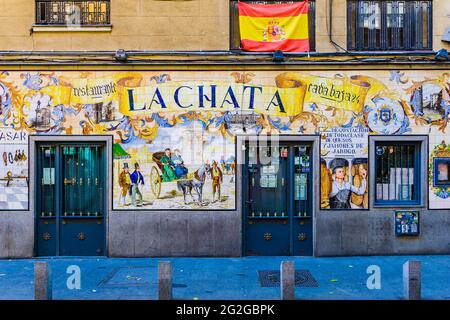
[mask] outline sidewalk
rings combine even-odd
[[[360,257],[326,258],[298,257],[255,257],[233,258],[102,258],[67,258],[39,259],[39,261],[47,261],[51,264],[53,275],[53,293],[54,299],[114,300],[119,299],[157,299],[157,261],[172,261],[174,267],[173,294],[175,299],[199,300],[216,299],[244,300],[249,299],[279,299],[279,287],[261,287],[258,277],[258,270],[279,270],[280,262],[284,260],[293,260],[297,269],[308,270],[320,287],[296,287],[296,299],[401,299],[403,294],[402,277],[402,265],[406,260],[415,259],[422,262],[422,295],[424,299],[450,299],[450,256],[392,256],[390,257]],[[34,294],[33,279],[33,262],[38,260],[0,260],[0,300],[33,299]],[[381,290],[369,290],[365,284],[369,276],[366,272],[368,265],[378,265],[381,269]],[[78,265],[81,270],[81,290],[68,290],[66,283],[69,276],[66,271],[70,265]]]

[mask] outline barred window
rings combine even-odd
[[[110,24],[110,0],[98,0],[94,1],[84,0],[73,1],[63,0],[36,0],[36,25],[43,25],[66,26],[72,25],[89,26],[104,26]]]
[[[420,200],[420,152],[420,142],[399,142],[377,142],[375,146],[376,191],[375,200],[375,204],[419,204]]]
[[[239,21],[238,0],[230,0],[230,50],[241,50],[241,41],[240,36]],[[315,0],[309,0],[308,4],[309,34],[310,51],[315,51]],[[306,0],[275,0],[259,1],[241,0],[241,2],[246,2],[252,4],[280,4],[285,3],[302,2]]]
[[[401,1],[383,0],[347,0],[348,50],[361,51],[385,51],[432,50],[432,0],[405,0]]]

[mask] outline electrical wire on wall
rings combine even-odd
[[[113,65],[117,66],[130,65],[182,65],[187,64],[210,65],[273,65],[272,53],[259,53],[255,54],[241,53],[232,53],[225,51],[203,52],[162,52],[128,51],[126,61],[119,61],[114,58],[114,52],[62,52],[2,51],[0,55],[0,65],[85,65],[92,66]],[[435,52],[413,52],[405,54],[404,52],[337,52],[317,53],[310,53],[311,58],[306,54],[293,54],[285,53],[284,61],[280,64],[289,65],[319,65],[323,64],[334,65],[354,64],[411,63],[448,64],[448,61],[435,61]]]
[[[333,24],[333,8],[332,10],[333,4],[333,0],[329,0],[328,13],[328,19],[326,24],[330,42],[335,48],[338,52],[339,49],[348,54],[350,54],[350,52],[349,51],[338,44],[333,40],[333,34],[332,30]],[[358,60],[359,60],[357,57],[355,58]]]

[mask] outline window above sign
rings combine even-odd
[[[110,0],[97,0],[93,1],[87,0],[76,1],[60,0],[35,0],[36,17],[35,24],[32,31],[111,31],[110,10]]]
[[[425,51],[432,50],[432,0],[417,0],[413,1],[407,0],[400,1],[374,0],[347,0],[347,42],[348,50],[357,51]]]

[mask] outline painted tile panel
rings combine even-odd
[[[420,134],[430,136],[429,208],[450,208],[450,183],[446,186],[448,140],[447,135],[450,105],[449,74],[441,71],[402,71],[388,70],[344,72],[340,71],[284,72],[275,71],[258,72],[223,71],[219,72],[165,71],[156,72],[75,72],[71,71],[45,72],[2,72],[0,78],[0,210],[23,209],[28,207],[28,134],[78,135],[107,134],[114,136],[113,207],[119,210],[236,210],[236,169],[235,138],[237,134],[284,134],[293,135],[312,134],[321,135],[321,209],[368,209],[369,178],[376,178],[374,173],[368,171],[368,135],[397,135]]]

